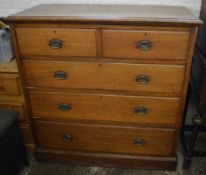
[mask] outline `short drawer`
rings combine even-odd
[[[152,59],[183,60],[187,58],[189,39],[190,33],[187,31],[157,31],[125,30],[102,30],[102,51],[103,57],[118,58],[125,58],[148,59]]]
[[[16,28],[16,30],[20,54],[25,55],[39,55],[48,56],[46,55],[55,56],[76,56],[95,57],[96,55],[96,30],[94,29],[78,29],[58,28]]]
[[[1,74],[0,77],[0,95],[20,95],[19,80],[19,79],[18,75],[6,74]]]
[[[100,152],[122,153],[126,153],[128,154],[132,153],[136,154],[153,155],[164,155],[166,156],[171,155],[173,149],[173,145],[175,130],[171,129],[159,129],[147,128],[127,127],[106,125],[84,124],[61,123],[41,122],[40,121],[35,123],[35,127],[37,138],[38,147],[45,148],[51,148],[69,150],[99,151]]]
[[[24,70],[25,68],[27,86],[44,87],[67,88],[92,89],[115,90],[133,91],[146,92],[156,92],[175,93],[179,93],[181,91],[185,73],[185,66],[181,65],[168,65],[146,64],[111,63],[83,62],[61,61],[40,61],[24,60]]]
[[[32,91],[29,93],[33,115],[34,116],[43,119],[51,119],[55,120],[62,119],[74,119],[104,121],[108,121],[128,123],[139,124],[166,124],[175,125],[178,116],[179,104],[179,98],[168,98],[152,97],[130,96],[119,95],[91,94],[68,93],[52,92],[42,92]]]

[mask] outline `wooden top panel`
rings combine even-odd
[[[18,69],[16,59],[12,59],[9,63],[4,63],[0,64],[0,73],[18,73],[19,72]]]
[[[163,23],[175,23],[194,24],[196,25],[201,24],[201,21],[190,12],[187,8],[179,6],[167,6],[145,5],[80,5],[58,4],[42,4],[37,6],[7,17],[8,21],[62,21],[85,22],[95,22],[102,23],[107,22],[120,23],[152,23],[156,22]]]

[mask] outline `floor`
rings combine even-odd
[[[152,171],[150,170],[132,169],[108,168],[99,167],[79,166],[73,166],[66,164],[58,164],[42,162],[38,162],[33,158],[31,158],[29,167],[25,167],[23,171],[22,171],[20,175],[206,175],[206,158],[203,158],[197,157],[193,159],[190,169],[186,171],[183,171],[181,167],[182,167],[182,156],[179,152],[178,157],[179,161],[178,166],[176,171],[169,171],[171,172],[163,171]]]

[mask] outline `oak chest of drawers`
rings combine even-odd
[[[22,80],[26,94],[32,118],[31,122],[36,144],[36,157],[41,160],[60,161],[82,164],[93,164],[103,166],[135,167],[165,169],[176,169],[176,149],[187,87],[197,26],[202,22],[197,19],[184,7],[103,5],[40,5],[7,18],[12,27],[16,52]]]

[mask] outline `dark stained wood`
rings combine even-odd
[[[142,156],[136,155],[116,154],[102,153],[96,152],[92,152],[70,151],[63,151],[51,149],[43,149],[40,148],[36,149],[35,153],[37,160],[42,161],[50,161],[57,162],[68,163],[76,165],[92,165],[97,166],[112,167],[133,168],[149,169],[164,170],[170,170],[174,171],[176,169],[177,163],[177,158],[175,157],[162,157]]]
[[[27,60],[23,62],[25,71],[27,86],[42,87],[69,88],[77,88],[96,89],[119,90],[135,91],[144,92],[152,92],[175,93],[179,93],[182,89],[183,82],[184,78],[184,73],[185,69],[183,65],[170,65],[142,64],[110,63],[106,63],[102,62],[98,63],[94,62],[90,62],[48,61],[41,61]],[[149,78],[149,82],[146,84],[141,84],[136,81],[136,77],[140,75],[147,75]],[[58,80],[54,77],[55,71],[61,71],[65,72],[66,76],[65,80]],[[162,73],[165,76],[161,76]]]
[[[155,97],[133,96],[114,95],[100,94],[69,93],[47,92],[32,91],[29,93],[33,115],[35,118],[56,120],[61,119],[77,119],[99,121],[113,121],[125,123],[129,124],[161,124],[176,125],[177,119],[179,117],[178,113],[179,109],[179,98],[167,98]],[[143,107],[147,109],[147,113],[145,115],[141,115],[134,112],[137,107]],[[67,111],[63,111],[58,108],[58,105],[62,103],[67,104],[71,106],[71,109]]]
[[[128,127],[105,125],[92,124],[58,123],[51,122],[35,121],[35,127],[37,135],[38,147],[43,148],[52,148],[66,150],[75,150],[94,151],[116,153],[136,154],[145,155],[160,155],[167,156],[171,155],[173,147],[173,141],[175,134],[175,129],[164,129],[132,127]],[[143,139],[145,143],[144,145],[138,145],[133,143],[138,139]],[[65,141],[64,138],[66,134],[72,137],[72,141]]]
[[[97,22],[101,23],[103,22],[110,23],[108,22],[119,23],[130,23],[134,24],[143,23],[165,23],[163,24],[171,23],[183,25],[183,24],[194,25],[198,25],[202,22],[196,17],[187,9],[185,7],[171,6],[159,6],[151,5],[153,6],[145,5],[95,5],[77,5],[55,4],[42,4],[32,8],[8,17],[6,20],[14,22],[22,21],[26,22],[31,21],[50,21],[57,22],[61,21],[80,22]]]

